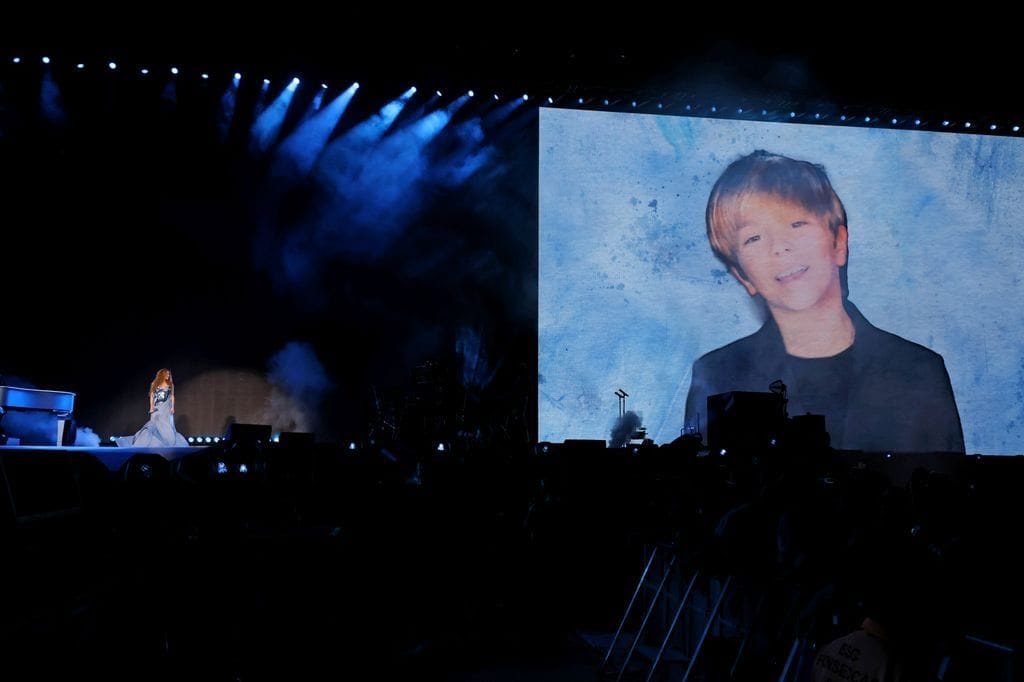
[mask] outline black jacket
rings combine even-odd
[[[850,349],[848,385],[845,414],[825,414],[833,434],[832,447],[839,449],[916,452],[964,452],[964,443],[960,420],[948,374],[941,356],[931,350],[872,326],[853,304],[846,301],[846,308],[855,328],[855,343]],[[686,403],[686,425],[706,423],[707,396],[736,390],[766,392],[771,382],[780,379],[787,385],[790,397],[799,395],[800,386],[795,384],[781,335],[773,319],[769,319],[758,332],[704,355],[694,363],[691,386]]]

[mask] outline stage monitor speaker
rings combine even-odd
[[[780,439],[785,429],[785,406],[783,397],[775,393],[733,391],[709,396],[707,400],[708,428],[708,443],[712,453],[718,453],[722,450],[737,452],[766,450]]]
[[[300,448],[311,447],[315,444],[314,433],[296,432],[281,432],[279,436],[279,444],[283,447]]]
[[[787,448],[802,450],[826,450],[830,445],[830,435],[827,433],[825,415],[808,414],[791,417],[787,424],[785,442]]]
[[[257,443],[265,444],[270,442],[272,429],[271,425],[232,423],[229,427],[226,436],[226,440],[230,442],[250,444]]]
[[[601,439],[566,439],[563,443],[563,450],[575,452],[602,452],[607,449],[607,444],[605,440]]]

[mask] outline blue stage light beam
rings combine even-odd
[[[270,83],[269,79],[264,78],[261,83],[259,92],[253,108],[253,120],[257,119],[262,113],[266,106],[266,101],[269,90]]]
[[[177,79],[171,76],[166,82],[163,90],[161,94],[161,101],[169,105],[177,105]]]
[[[415,91],[415,88],[411,88],[399,97],[386,104],[373,116],[354,127],[339,140],[345,147],[371,145],[382,138],[386,133]]]
[[[226,139],[233,122],[241,76],[237,71],[220,99],[220,115],[218,121],[218,131],[222,142]]]
[[[61,126],[67,121],[67,115],[63,105],[59,87],[54,79],[48,58],[45,58],[40,93],[40,110],[44,119],[55,126]]]
[[[300,175],[307,175],[313,167],[357,90],[357,84],[353,84],[333,100],[322,110],[299,125],[279,146],[278,153],[282,163],[290,164]]]
[[[298,78],[294,78],[275,99],[255,120],[250,131],[250,148],[254,153],[259,154],[266,152],[278,137],[299,82]]]
[[[495,126],[503,122],[523,105],[527,100],[521,97],[512,99],[507,102],[502,104],[491,111],[484,117],[484,124],[488,127]]]
[[[302,125],[317,113],[321,109],[322,103],[327,91],[328,87],[325,83],[321,83],[315,90],[313,96],[300,116],[295,127],[297,128]]]

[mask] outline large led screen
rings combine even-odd
[[[932,451],[947,450],[1001,454],[1024,452],[1024,167],[1024,142],[1013,137],[847,126],[729,120],[545,108],[540,112],[539,187],[539,440],[609,439],[619,420],[619,390],[627,392],[625,409],[637,413],[649,438],[665,444],[689,430],[706,429],[707,396],[732,391],[768,391],[776,379],[787,385],[788,415],[823,414],[834,447],[870,450]]]

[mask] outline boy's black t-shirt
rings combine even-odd
[[[833,448],[872,451],[933,452],[964,452],[963,434],[950,380],[942,357],[931,350],[871,325],[849,300],[845,305],[856,332],[853,346],[831,358],[803,359],[788,355],[775,321],[770,317],[758,332],[704,355],[694,363],[690,390],[687,398],[685,424],[706,423],[708,396],[734,391],[768,392],[770,383],[780,379],[788,385],[789,415],[824,414]]]
[[[787,410],[790,417],[809,413],[826,416],[826,428],[834,442],[844,442],[844,419],[830,419],[829,415],[846,415],[850,383],[848,379],[852,375],[855,343],[835,356],[820,358],[801,358],[787,354],[784,362],[785,372],[781,378],[787,386]]]

